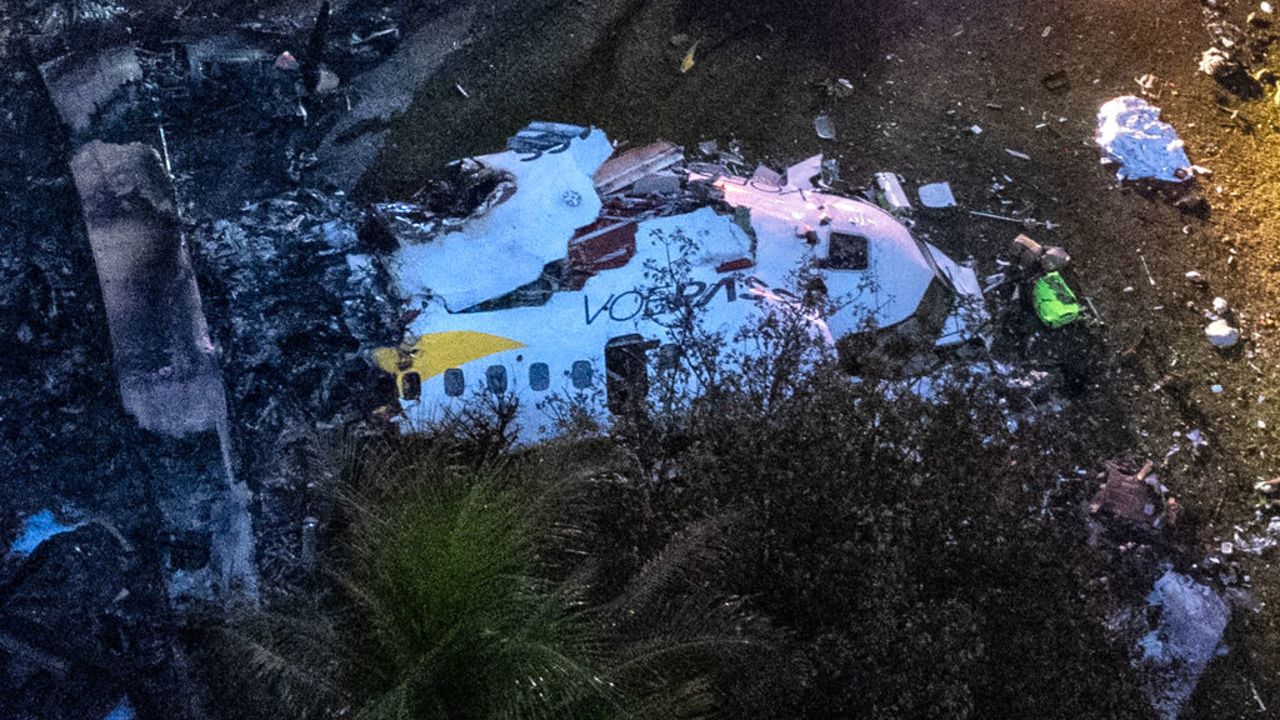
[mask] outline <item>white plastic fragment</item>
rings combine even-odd
[[[1212,302],[1213,312],[1219,315],[1223,315],[1228,311],[1229,307],[1228,303],[1225,298],[1219,297],[1215,297]]]
[[[834,124],[830,117],[826,115],[819,115],[814,118],[814,125],[815,131],[820,139],[829,140],[836,140],[836,133]]]
[[[1229,348],[1235,345],[1239,340],[1239,330],[1231,326],[1226,320],[1218,319],[1210,323],[1206,328],[1205,333],[1209,340],[1215,347],[1222,348]]]
[[[1031,160],[1030,156],[1026,154],[1016,150],[1006,148],[1005,152],[1011,156],[1023,160]]]
[[[902,187],[899,176],[895,173],[889,172],[879,172],[875,174],[876,182],[887,206],[893,212],[906,212],[911,210],[911,205],[905,191]]]
[[[923,206],[929,208],[944,208],[956,206],[956,201],[948,182],[940,182],[919,186],[918,191],[919,199]]]

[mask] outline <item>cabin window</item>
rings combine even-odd
[[[411,400],[417,400],[421,395],[421,379],[419,373],[415,372],[408,372],[401,375],[401,395],[404,399]]]
[[[496,394],[501,394],[506,392],[507,386],[507,372],[505,367],[500,365],[492,365],[487,368],[486,373],[486,380],[487,388],[492,392]]]
[[[529,371],[529,384],[531,389],[535,391],[544,391],[548,389],[550,385],[550,374],[549,367],[546,363],[538,362],[530,364]]]
[[[592,386],[593,376],[593,371],[590,362],[584,360],[574,361],[571,367],[570,376],[573,386],[578,389],[584,389]]]
[[[829,269],[842,270],[866,270],[869,262],[868,251],[868,238],[861,236],[832,232],[830,236],[828,258],[824,266]]]
[[[647,342],[637,333],[611,339],[606,345],[605,356],[607,401],[610,410],[615,413],[620,413],[634,407],[644,400],[648,393],[649,385],[646,352],[657,344],[653,342]]]
[[[457,368],[446,369],[443,379],[445,394],[450,397],[459,397],[464,393],[465,387],[465,380],[462,370]]]

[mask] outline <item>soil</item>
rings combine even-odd
[[[1273,304],[1280,288],[1271,278],[1280,267],[1273,241],[1280,216],[1270,199],[1280,196],[1275,154],[1277,109],[1269,97],[1240,102],[1196,67],[1201,52],[1212,44],[1206,8],[1194,0],[1131,2],[992,0],[849,1],[812,4],[603,0],[588,11],[585,3],[547,3],[509,35],[498,34],[451,57],[392,128],[388,146],[359,189],[365,197],[395,197],[413,191],[441,162],[494,149],[527,120],[546,119],[597,125],[622,144],[641,144],[663,137],[692,149],[702,140],[739,141],[747,158],[779,168],[819,152],[838,159],[843,180],[865,186],[875,171],[896,171],[908,185],[949,180],[963,209],[921,218],[917,230],[954,257],[973,257],[980,277],[995,273],[1020,225],[968,216],[964,209],[1049,220],[1061,227],[1026,231],[1043,243],[1064,246],[1073,258],[1066,278],[1097,309],[1095,319],[1056,332],[1041,329],[1023,306],[998,293],[991,297],[1000,328],[993,352],[1007,359],[1056,368],[1076,387],[1059,426],[1089,438],[1094,452],[1073,461],[1089,469],[1126,450],[1151,459],[1197,531],[1181,562],[1190,565],[1255,517],[1253,483],[1275,473],[1277,385]],[[1181,133],[1192,161],[1213,170],[1198,182],[1211,207],[1207,219],[1182,212],[1160,194],[1118,184],[1092,140],[1099,106],[1111,97],[1141,92],[1136,79],[1150,72],[1159,79],[1149,99]],[[1280,570],[1257,559],[1241,564],[1251,581],[1251,609],[1238,610],[1228,633],[1230,652],[1210,665],[1187,717],[1255,717],[1280,704],[1280,681],[1270,670],[1280,658]],[[1204,313],[1215,295],[1229,300],[1246,340],[1229,354],[1214,349],[1204,337]],[[838,128],[836,141],[818,139],[812,120],[827,114]],[[822,83],[849,79],[853,93],[837,98]],[[1198,428],[1209,443],[1195,452],[1184,435]],[[1238,2],[1226,15],[1239,25],[1252,7]],[[681,74],[680,61],[696,41],[693,69]],[[1193,269],[1208,281],[1199,286],[1184,277]],[[468,98],[455,91],[454,82],[467,84]]]

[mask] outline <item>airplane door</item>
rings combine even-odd
[[[631,334],[613,338],[608,341],[605,348],[606,389],[608,409],[616,415],[638,407],[647,396],[649,387],[647,360],[647,351],[659,345],[656,341],[646,341],[640,334]]]

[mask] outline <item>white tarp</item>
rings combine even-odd
[[[1176,131],[1171,125],[1160,120],[1160,109],[1135,96],[1120,96],[1102,105],[1099,111],[1096,139],[1104,154],[1104,160],[1121,164],[1116,176],[1122,180],[1151,179],[1177,182],[1190,178],[1192,165]]]

